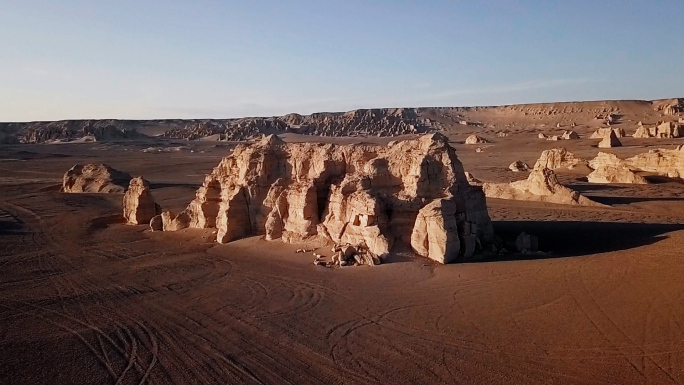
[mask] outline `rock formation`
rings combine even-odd
[[[515,243],[516,247],[516,250],[520,253],[524,254],[533,253],[538,251],[538,236],[530,235],[524,232],[522,232],[516,239]]]
[[[593,159],[589,163],[590,167],[597,169],[604,167],[609,168],[626,168],[632,171],[640,171],[649,172],[673,178],[681,178],[684,174],[684,145],[681,145],[671,150],[663,149],[651,150],[646,153],[639,154],[630,158],[624,159],[620,159],[614,155],[601,152]]]
[[[483,138],[476,135],[471,135],[465,139],[465,144],[471,145],[476,144],[480,144],[489,143],[489,141]]]
[[[605,148],[618,147],[622,146],[622,144],[617,137],[615,131],[613,130],[607,135],[609,136],[604,137],[598,145],[598,148]]]
[[[482,182],[476,178],[470,173],[469,172],[465,172],[466,179],[470,185],[472,185],[481,186]]]
[[[516,172],[528,171],[530,169],[528,164],[525,163],[519,160],[514,162],[509,165],[509,170]]]
[[[537,137],[540,139],[545,139],[548,137],[543,133],[539,133]]]
[[[604,127],[606,128],[600,128],[596,131],[590,136],[590,139],[602,139],[610,136],[611,132],[614,133],[615,136],[619,138],[621,137],[625,137],[625,134],[624,129],[620,128]]]
[[[619,166],[611,166],[600,166],[590,173],[587,177],[588,183],[609,183],[632,184],[648,184],[648,181],[643,177],[634,172],[629,168],[623,165]]]
[[[682,132],[682,128],[680,123],[670,122],[660,122],[655,126],[647,128],[643,126],[639,126],[636,131],[633,137],[638,138],[677,138],[681,136]]]
[[[488,244],[493,236],[484,196],[480,188],[469,185],[461,164],[446,137],[440,134],[429,134],[415,140],[391,142],[387,145],[340,145],[317,143],[285,143],[275,136],[269,136],[252,145],[240,145],[211,172],[186,210],[176,216],[164,211],[162,217],[164,230],[176,230],[186,227],[217,228],[217,241],[222,243],[252,235],[264,235],[267,239],[293,243],[315,236],[367,249],[371,255],[382,257],[388,254],[397,239],[410,246],[419,254],[446,264],[456,257],[470,257],[479,245]]]
[[[579,135],[574,131],[567,131],[567,130],[563,133],[562,138],[562,139],[567,140],[569,140],[580,139]]]
[[[83,165],[77,164],[65,173],[63,179],[63,183],[60,191],[68,193],[124,193],[132,177],[127,173],[116,170],[104,164],[87,164]]]
[[[593,169],[597,169],[601,167],[620,167],[627,166],[627,163],[623,160],[619,159],[616,155],[609,153],[599,152],[595,158],[589,161],[589,166]]]
[[[558,141],[563,139],[559,136],[557,135],[553,135],[551,136],[547,136],[546,139],[548,141]]]
[[[128,189],[125,194],[123,200],[123,215],[126,220],[127,224],[137,225],[138,224],[146,224],[150,223],[151,219],[161,213],[161,207],[156,204],[149,187],[149,183],[141,177],[131,179]]]
[[[651,150],[646,153],[639,154],[633,157],[623,160],[631,169],[654,173],[673,178],[680,178],[684,177],[684,146],[681,145],[672,150],[661,149]]]
[[[587,161],[581,158],[576,157],[573,153],[563,148],[556,148],[543,151],[534,166],[535,169],[545,167],[553,170],[564,167],[570,169],[571,169],[581,164],[587,164]]]
[[[535,201],[559,204],[597,206],[602,205],[589,199],[577,192],[560,184],[554,172],[546,167],[541,167],[533,170],[527,179],[510,183],[483,183],[483,191],[488,198],[495,198],[528,201]]]

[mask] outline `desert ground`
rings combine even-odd
[[[380,266],[329,268],[313,265],[311,255],[294,252],[300,247],[251,237],[225,244],[214,243],[211,229],[188,229],[177,232],[151,232],[148,225],[132,226],[122,223],[122,194],[60,194],[63,173],[76,163],[103,163],[149,180],[154,197],[165,209],[183,210],[210,171],[235,145],[225,142],[152,139],[85,143],[0,145],[0,384],[474,384],[678,384],[684,381],[684,184],[679,180],[649,175],[649,185],[589,184],[581,171],[556,171],[560,181],[606,207],[584,207],[487,198],[487,204],[496,234],[513,238],[522,231],[539,236],[540,255],[510,255],[442,266],[404,251],[396,253]],[[582,139],[555,142],[537,139],[538,132],[563,131],[550,120],[543,129],[530,120],[491,115],[496,129],[467,125],[444,128],[466,170],[482,181],[505,182],[527,178],[527,172],[509,172],[508,165],[517,159],[532,165],[543,150],[561,146],[589,160],[598,154],[597,139],[587,139],[598,123],[586,120],[574,128]],[[622,158],[684,143],[684,139],[625,138],[622,147],[606,149]],[[326,138],[287,133],[280,136],[286,141],[385,142],[404,138]],[[474,132],[492,142],[475,146],[462,144]],[[142,152],[153,146],[180,149],[166,152]],[[621,123],[631,135],[638,117]],[[493,134],[505,128],[507,138]],[[472,119],[485,119],[475,110]]]

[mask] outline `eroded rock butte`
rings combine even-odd
[[[375,256],[385,257],[397,242],[409,245],[419,254],[446,264],[459,257],[469,257],[482,245],[490,243],[493,233],[482,189],[468,183],[462,166],[446,137],[435,133],[412,140],[391,142],[387,145],[340,145],[317,143],[285,143],[273,134],[251,145],[240,145],[210,173],[186,210],[176,216],[164,211],[162,217],[164,230],[176,230],[186,227],[217,228],[217,241],[222,243],[253,235],[264,235],[267,240],[279,239],[287,243],[295,243],[314,236],[323,237],[337,243],[364,247]]]
[[[131,175],[127,173],[116,170],[105,164],[84,164],[86,165],[76,164],[64,174],[62,187],[59,191],[69,193],[124,193],[131,179]]]

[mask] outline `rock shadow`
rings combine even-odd
[[[520,232],[524,231],[539,237],[539,250],[553,254],[509,256],[495,257],[494,260],[538,259],[560,257],[580,256],[631,249],[656,243],[668,237],[667,233],[684,229],[684,224],[655,224],[633,223],[592,222],[576,221],[495,221],[493,224],[495,233],[507,239],[515,239]]]

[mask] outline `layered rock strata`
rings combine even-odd
[[[311,236],[320,236],[337,243],[365,247],[372,255],[385,257],[397,241],[410,246],[419,254],[446,264],[458,257],[470,257],[480,245],[491,242],[492,230],[482,189],[468,183],[462,166],[446,137],[440,134],[429,134],[415,140],[392,142],[385,146],[365,145],[340,145],[317,143],[285,143],[275,136],[269,136],[252,145],[240,145],[212,171],[186,210],[177,216],[167,213],[162,214],[164,230],[176,230],[184,227],[217,228],[217,241],[222,243],[252,235],[263,235],[270,240],[280,239],[288,243],[298,242]]]

